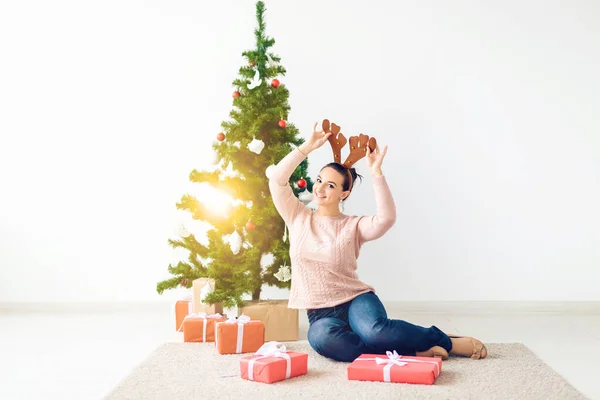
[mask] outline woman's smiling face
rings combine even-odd
[[[339,202],[349,195],[350,191],[344,191],[343,187],[344,181],[344,177],[338,172],[332,168],[328,167],[324,167],[321,171],[313,185],[313,199],[314,203],[320,206],[330,206],[332,205],[339,206]]]

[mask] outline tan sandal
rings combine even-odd
[[[433,357],[441,357],[442,360],[447,360],[449,359],[449,355],[448,353],[443,347],[439,346],[435,346],[430,349],[433,351]]]
[[[437,357],[443,359],[441,360],[446,360],[450,357],[448,353],[443,347],[439,346],[434,346],[432,347],[426,351],[422,352],[417,352],[416,355],[422,357]]]
[[[482,359],[486,358],[488,353],[485,345],[479,340],[472,337],[468,337],[455,335],[448,335],[449,338],[465,338],[470,339],[473,346],[473,351],[469,358],[476,359]],[[464,356],[469,356],[465,354]]]

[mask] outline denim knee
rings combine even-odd
[[[323,318],[310,325],[308,333],[308,341],[312,348],[320,355],[337,361],[348,362],[354,361],[359,356],[361,352],[349,337],[349,333],[342,333],[344,327],[327,318]]]
[[[334,326],[325,319],[321,319],[310,325],[307,336],[309,343],[314,350],[318,353],[322,355],[327,346],[334,334]]]
[[[376,320],[368,329],[358,329],[357,333],[363,342],[367,345],[375,348],[380,347],[381,344],[389,341],[389,333],[385,332],[384,328],[387,320],[383,318]]]

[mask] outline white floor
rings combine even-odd
[[[10,310],[0,311],[0,399],[101,399],[124,377],[156,347],[166,341],[182,341],[180,334],[175,332],[168,305],[118,310],[104,310],[67,312],[58,310],[41,312]],[[420,312],[392,305],[389,309],[390,317],[403,319],[424,326],[436,325],[444,331],[475,336],[487,342],[522,342],[589,398],[600,400],[600,387],[596,380],[600,371],[600,314],[593,312],[542,313],[538,312],[487,312],[483,310],[473,313],[469,310],[446,312]],[[305,338],[307,323],[305,314],[301,314],[301,333]]]

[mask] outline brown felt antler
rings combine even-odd
[[[350,169],[357,161],[366,156],[366,147],[368,146],[371,152],[375,151],[377,147],[376,139],[360,133],[360,136],[352,136],[349,138],[350,144],[350,153],[342,165]],[[344,135],[340,132],[342,128],[334,123],[330,123],[329,119],[324,119],[322,125],[323,131],[327,133],[332,133],[328,139],[332,148],[334,156],[334,162],[341,163],[341,151],[348,141]]]
[[[331,125],[329,120],[325,119],[322,124],[323,131],[327,133],[333,133],[329,136],[328,141],[330,142],[333,152],[334,158],[334,162],[341,163],[341,152],[342,148],[346,145],[347,141],[344,135],[340,133],[341,127],[332,122]]]
[[[366,156],[368,146],[371,152],[374,152],[377,146],[376,139],[373,137],[369,138],[369,136],[361,133],[360,136],[352,136],[349,138],[350,146],[350,153],[344,162],[344,167],[350,168],[359,160]]]

